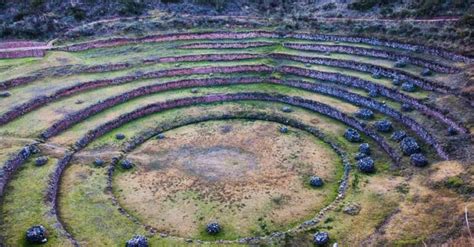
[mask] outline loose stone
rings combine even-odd
[[[329,241],[329,234],[326,232],[318,232],[313,235],[313,240],[314,244],[319,245],[317,246],[322,246],[328,243]]]
[[[121,133],[117,133],[119,134],[115,134],[117,135],[115,136],[117,140],[121,140],[125,139],[125,135]]]
[[[45,165],[48,161],[48,157],[44,156],[40,157],[38,157],[35,161],[35,165],[37,166],[41,166]]]
[[[126,247],[148,247],[148,241],[146,237],[139,235],[137,235],[135,236],[126,242]]]

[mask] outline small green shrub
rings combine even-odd
[[[461,177],[455,176],[448,178],[445,183],[446,187],[451,188],[458,188],[464,185],[464,182]]]

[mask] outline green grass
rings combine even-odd
[[[392,193],[384,194],[379,194],[367,189],[367,181],[372,179],[361,177],[360,190],[355,190],[350,185],[344,202],[338,210],[332,211],[328,214],[323,223],[319,225],[318,230],[328,231],[332,239],[334,239],[338,244],[347,245],[356,242],[360,242],[373,232],[377,226],[383,222],[387,216],[388,216],[397,208],[399,201],[398,197]],[[342,205],[348,202],[356,202],[360,204],[363,210],[356,216],[351,216],[342,212]],[[383,177],[386,179],[390,179],[386,175],[378,173],[378,177]],[[355,173],[350,178],[355,179]]]
[[[28,162],[21,168],[8,186],[6,195],[3,199],[2,214],[4,218],[2,224],[2,233],[6,238],[6,243],[10,246],[28,246],[25,240],[25,234],[27,229],[34,225],[41,224],[45,226],[49,232],[48,243],[44,246],[65,246],[69,245],[68,240],[57,234],[53,225],[54,221],[46,216],[49,209],[44,202],[44,197],[47,186],[48,176],[53,170],[57,159],[50,158],[47,164],[41,167],[36,167],[33,161]]]

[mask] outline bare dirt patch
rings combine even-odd
[[[446,161],[442,162],[439,162],[435,164],[437,165],[433,165],[433,171],[430,177],[430,179],[434,182],[440,182],[449,177],[457,176],[465,171],[463,166],[460,162],[456,161]]]

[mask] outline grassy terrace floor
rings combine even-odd
[[[151,246],[187,246],[186,239],[207,246],[220,246],[217,240],[237,240],[244,237],[261,236],[261,244],[272,246],[292,245],[305,247],[311,243],[311,234],[321,230],[329,232],[332,243],[346,246],[388,243],[396,245],[422,244],[448,225],[450,230],[455,226],[454,217],[447,217],[451,211],[456,217],[463,209],[461,205],[474,206],[453,191],[439,185],[451,175],[468,177],[457,160],[441,162],[432,145],[425,142],[404,124],[376,110],[372,120],[359,120],[371,130],[377,120],[390,119],[394,129],[387,133],[377,132],[397,155],[402,155],[399,143],[390,138],[394,130],[402,130],[415,137],[431,166],[425,168],[411,167],[409,156],[402,156],[400,166],[396,166],[375,140],[361,133],[363,141],[369,143],[376,170],[373,174],[362,173],[357,167],[355,157],[361,143],[352,143],[342,137],[349,125],[302,107],[290,106],[291,112],[282,111],[288,104],[255,100],[241,100],[230,102],[199,104],[171,109],[136,119],[107,132],[76,153],[62,175],[58,190],[58,216],[64,228],[82,246],[121,246],[135,234],[146,235]],[[351,117],[362,107],[338,98],[291,87],[269,83],[270,78],[301,80],[318,85],[334,86],[359,95],[369,97],[369,93],[363,90],[277,71],[282,66],[344,74],[393,89],[424,103],[435,105],[444,95],[420,89],[415,92],[404,92],[388,78],[375,79],[371,74],[343,68],[274,59],[268,57],[230,61],[166,62],[144,65],[142,61],[149,58],[207,54],[284,54],[360,62],[390,68],[394,67],[395,61],[336,53],[326,54],[285,48],[282,44],[288,42],[352,46],[397,51],[391,48],[343,42],[316,42],[294,39],[248,38],[250,39],[195,40],[137,44],[75,52],[50,51],[42,58],[0,59],[0,82],[16,77],[40,73],[42,77],[27,84],[10,88],[11,97],[0,98],[0,115],[41,95],[51,95],[59,90],[85,82],[170,69],[201,68],[247,65],[266,65],[276,70],[267,72],[195,74],[149,79],[141,79],[117,85],[107,85],[56,99],[0,127],[0,168],[24,146],[33,143],[43,131],[66,116],[109,98],[146,86],[187,79],[231,78],[254,77],[264,80],[260,83],[173,89],[130,99],[91,116],[38,145],[42,153],[34,155],[14,173],[1,201],[0,240],[10,246],[29,246],[24,237],[26,229],[35,224],[43,224],[50,231],[47,246],[71,246],[70,242],[56,223],[45,196],[58,162],[77,140],[96,128],[123,115],[151,104],[179,99],[217,94],[254,93],[282,94],[323,103]],[[347,182],[345,197],[338,196],[339,184],[344,173],[343,161],[329,145],[301,130],[289,127],[289,133],[279,133],[280,123],[243,120],[220,120],[188,125],[164,132],[166,139],[152,138],[128,153],[124,153],[124,145],[134,137],[161,126],[203,116],[237,112],[246,112],[288,117],[318,129],[347,153],[352,166]],[[416,110],[402,114],[411,118],[441,142],[446,140],[447,126]],[[244,42],[274,42],[274,45],[243,49],[176,49],[180,46],[199,42],[229,43]],[[109,72],[60,74],[84,66],[104,65],[113,63],[130,63],[133,67]],[[108,191],[108,166],[112,159],[122,155],[136,164],[131,171],[118,167],[112,177],[112,192]],[[292,229],[315,217],[318,221],[314,226],[287,233],[284,238],[268,237],[272,232]],[[426,79],[445,85],[460,75],[436,73]],[[465,64],[451,62],[443,58],[403,51],[407,54],[464,68]],[[206,224],[216,219],[224,228],[218,235],[208,235],[205,230]],[[380,96],[373,99],[401,112],[401,102]],[[312,174],[322,176],[326,184],[321,188],[311,188],[307,182]],[[423,67],[409,65],[398,69],[419,78]],[[115,196],[119,203],[139,224],[120,212],[112,200]],[[344,209],[349,205],[356,205],[361,209],[357,215],[348,215]],[[46,165],[35,166],[35,158],[46,155],[49,159]],[[107,164],[100,168],[93,164],[98,157]],[[143,225],[150,225],[159,231],[154,235]],[[422,208],[434,210],[436,215],[427,214]],[[416,219],[412,227],[406,217]],[[116,134],[124,134],[125,138],[119,141]],[[240,245],[235,241],[225,246]]]

